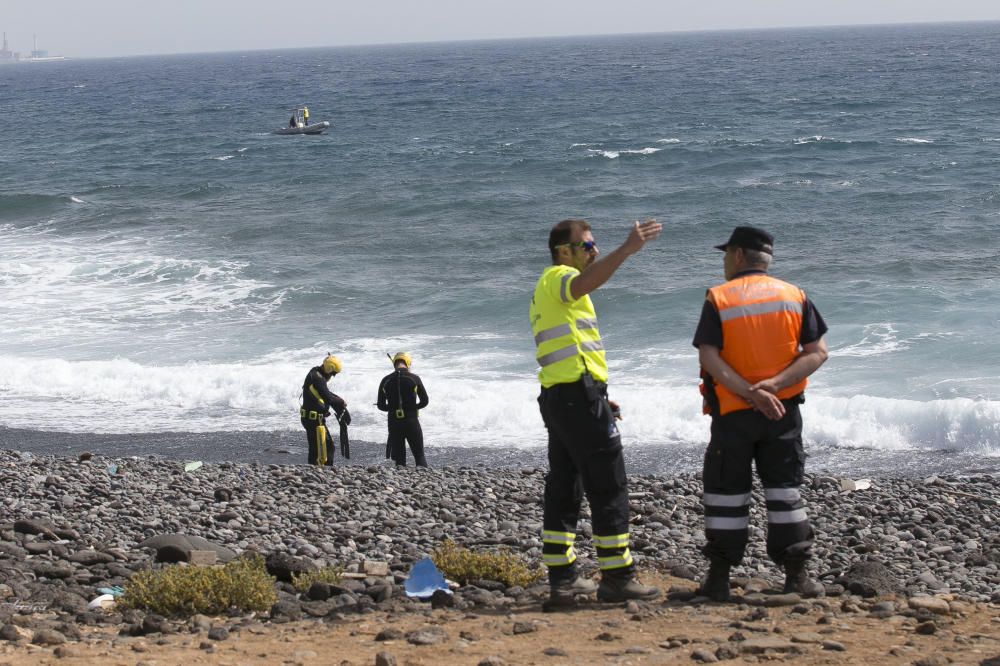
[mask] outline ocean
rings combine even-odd
[[[738,223],[764,227],[777,237],[773,274],[802,286],[829,324],[830,361],[813,376],[803,410],[811,468],[852,475],[1000,471],[1000,85],[1000,23],[977,23],[536,39],[82,60],[4,67],[0,77],[0,446],[19,450],[286,462],[306,460],[297,402],[303,377],[329,350],[345,363],[330,387],[349,401],[356,461],[382,461],[386,417],[373,406],[380,378],[392,370],[385,353],[409,349],[431,397],[422,418],[430,464],[544,465],[545,434],[535,400],[538,391],[527,307],[536,278],[549,261],[545,243],[552,223],[570,216],[587,218],[605,252],[623,241],[632,220],[656,217],[666,228],[660,238],[628,262],[594,298],[611,368],[611,394],[623,407],[622,429],[631,470],[666,474],[698,468],[710,425],[700,412],[697,353],[691,342],[706,288],[722,282],[721,244]],[[302,103],[332,127],[322,136],[272,135]]]

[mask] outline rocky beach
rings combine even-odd
[[[1000,610],[1000,484],[994,475],[858,480],[818,475],[809,477],[803,489],[817,535],[812,571],[825,584],[826,596],[815,600],[780,594],[781,575],[765,556],[763,498],[755,492],[751,546],[742,567],[734,571],[735,604],[709,604],[694,596],[695,582],[703,570],[700,483],[694,474],[669,478],[635,475],[630,480],[633,550],[645,576],[666,586],[662,600],[617,606],[589,602],[577,613],[541,614],[545,584],[521,589],[486,579],[458,587],[452,596],[433,603],[406,598],[402,585],[412,565],[449,539],[474,550],[509,548],[534,565],[540,561],[541,493],[545,470],[454,467],[423,469],[357,465],[322,469],[299,465],[217,463],[186,471],[184,462],[160,458],[57,457],[2,450],[0,472],[4,494],[0,518],[0,658],[23,664],[70,654],[99,660],[101,646],[123,664],[154,660],[122,647],[142,640],[143,650],[204,650],[198,658],[296,626],[295,635],[309,636],[319,622],[355,634],[349,651],[323,656],[324,639],[309,639],[310,648],[281,657],[306,663],[371,663],[377,651],[388,664],[395,644],[402,662],[479,663],[471,636],[484,627],[453,631],[449,624],[489,619],[509,644],[486,656],[520,664],[519,650],[533,644],[519,633],[567,631],[568,644],[539,645],[531,660],[544,660],[547,647],[573,656],[578,632],[606,633],[605,623],[621,622],[622,658],[631,663],[773,657],[812,659],[832,651],[875,650],[887,660],[907,664],[930,658],[912,639],[918,636],[955,653],[945,660],[1000,657]],[[134,572],[210,555],[210,561],[223,562],[248,551],[261,554],[275,580],[278,600],[268,612],[213,618],[167,618],[137,610],[88,609],[101,588],[124,587]],[[329,566],[346,572],[340,584],[315,584],[303,593],[291,585],[291,574]],[[894,642],[857,641],[866,628],[842,629],[859,620],[871,629],[905,632]],[[585,572],[595,570],[586,519],[577,545]],[[788,632],[807,622],[815,642],[791,642]],[[718,618],[719,632],[691,632],[708,617]],[[733,630],[748,617],[756,618],[753,632]],[[626,652],[636,627],[645,638]],[[436,652],[420,652],[424,640],[438,645]]]

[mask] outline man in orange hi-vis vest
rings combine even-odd
[[[785,571],[784,591],[815,597],[823,593],[823,587],[809,578],[806,567],[814,537],[799,490],[803,480],[805,455],[802,446],[800,409],[808,377],[827,360],[826,323],[800,288],[767,275],[773,252],[773,236],[759,228],[739,226],[723,246],[726,283],[708,290],[693,344],[699,349],[705,412],[712,416],[710,441],[705,456],[703,474],[706,545],[702,548],[711,565],[698,593],[720,602],[730,599],[729,569],[741,562],[748,539],[753,463],[764,488],[768,518],[767,549],[769,556]]]

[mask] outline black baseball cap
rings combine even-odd
[[[726,243],[715,246],[716,249],[724,251],[730,246],[743,248],[773,254],[773,246],[774,240],[772,235],[761,229],[749,226],[736,226],[729,239]]]

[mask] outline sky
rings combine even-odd
[[[291,48],[368,44],[554,36],[768,28],[776,27],[1000,20],[1000,2],[993,0],[847,0],[816,2],[809,0],[327,0],[300,2],[253,0],[45,0],[41,2],[2,0],[0,7],[0,30],[6,31],[11,50],[26,53],[32,49],[33,34],[38,36],[38,48],[69,57],[92,57]]]

